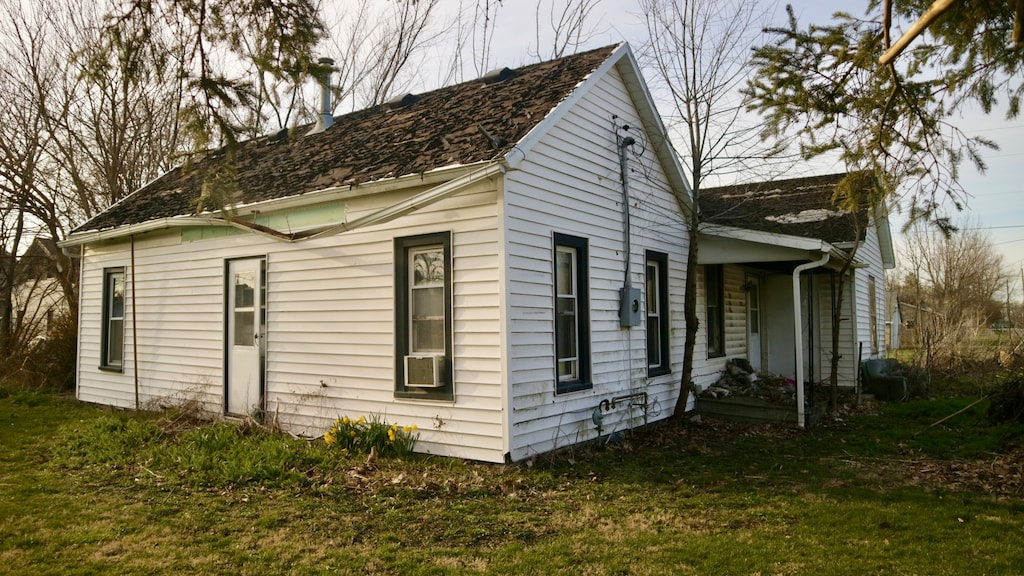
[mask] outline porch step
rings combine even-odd
[[[764,422],[797,423],[797,413],[795,405],[780,404],[757,398],[733,396],[724,398],[698,398],[696,404],[696,410],[699,414],[736,421],[755,422]],[[824,405],[815,405],[806,410],[805,417],[808,425],[816,425],[820,422],[824,414]]]

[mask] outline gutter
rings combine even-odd
[[[805,423],[803,357],[802,319],[801,308],[800,275],[803,271],[824,266],[830,259],[829,251],[823,251],[819,260],[798,265],[793,272],[794,326],[795,330],[796,380],[798,427],[805,428]]]

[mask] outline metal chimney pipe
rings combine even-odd
[[[334,124],[334,120],[331,111],[331,84],[332,68],[334,64],[334,59],[327,57],[322,57],[318,59],[318,63],[327,67],[327,72],[321,85],[321,101],[320,114],[316,124],[310,131],[308,135],[316,134],[322,132]]]

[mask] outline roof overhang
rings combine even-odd
[[[531,129],[514,147],[503,155],[510,170],[518,169],[523,160],[528,157],[532,149],[550,129],[554,126],[613,69],[621,76],[630,98],[643,124],[644,132],[652,136],[649,143],[665,172],[671,192],[682,210],[689,214],[692,204],[692,193],[678,156],[669,139],[668,133],[655,106],[655,102],[642,77],[639,66],[628,43],[624,42],[597,68],[593,71],[560,103],[540,122]]]
[[[707,223],[702,223],[699,229],[699,239],[698,264],[739,264],[755,262],[786,262],[819,260],[823,254],[830,254],[830,261],[845,262],[849,259],[848,253],[822,240],[746,229]]]
[[[62,250],[166,229],[205,226],[233,227],[287,241],[303,240],[339,233],[372,224],[385,222],[421,208],[446,197],[469,185],[503,172],[505,168],[501,162],[489,161],[475,164],[447,167],[429,172],[349,186],[327,188],[296,196],[241,205],[232,207],[233,216],[229,218],[218,212],[209,212],[196,215],[176,216],[100,230],[74,232],[59,244]],[[297,234],[284,234],[252,223],[248,218],[256,214],[299,208],[330,201],[335,201],[417,187],[430,186],[426,191],[414,195],[407,200],[361,218],[356,222],[346,222],[302,231]]]
[[[884,207],[875,211],[875,227],[877,232],[884,269],[892,269],[896,267],[896,262],[894,244],[888,214],[888,209]]]

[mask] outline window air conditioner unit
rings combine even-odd
[[[443,382],[441,376],[441,366],[443,362],[443,356],[433,355],[425,355],[421,356],[405,356],[405,386],[412,388],[435,388],[443,386]]]

